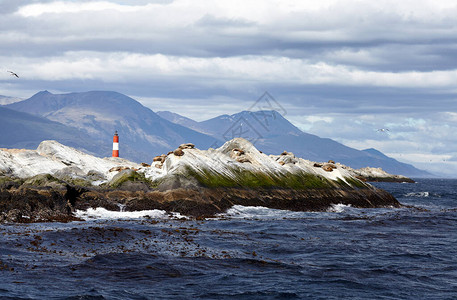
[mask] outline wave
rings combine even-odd
[[[341,213],[345,211],[346,209],[351,207],[351,205],[346,205],[339,203],[341,204],[332,204],[332,206],[326,211],[328,212]]]
[[[309,217],[315,218],[327,213],[341,213],[347,211],[348,208],[351,208],[351,205],[335,204],[330,207],[326,212],[300,212],[285,210],[269,208],[260,206],[249,206],[235,205],[231,208],[227,210],[227,212],[216,215],[216,217],[223,218],[246,219],[276,219],[292,219],[311,218]]]
[[[405,194],[405,197],[412,197],[425,198],[430,196],[430,193],[428,192],[412,192]]]
[[[87,211],[79,210],[75,211],[75,216],[82,219],[86,220],[97,219],[109,220],[128,219],[138,219],[147,218],[158,219],[181,218],[187,218],[178,213],[167,213],[166,211],[154,209],[155,210],[131,211],[111,211],[104,208],[99,207],[94,209],[90,207]]]
[[[294,218],[299,218],[304,217],[307,213],[308,215],[311,213],[301,212],[296,212],[285,210],[275,209],[259,206],[249,206],[235,205],[225,212],[226,213],[217,214],[216,217],[225,218],[255,219],[271,219]]]

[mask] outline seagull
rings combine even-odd
[[[18,78],[20,77],[15,73],[11,71],[6,71],[8,72],[13,76],[17,77]]]
[[[386,128],[381,128],[376,131],[383,132],[387,132],[390,130]]]

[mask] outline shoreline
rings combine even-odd
[[[120,211],[120,206],[126,211],[137,211],[157,209],[180,214],[190,217],[199,218],[212,217],[217,214],[224,212],[235,205],[252,206],[261,206],[269,208],[296,211],[325,211],[333,205],[342,204],[358,208],[398,207],[402,206],[390,193],[374,187],[354,189],[346,188],[316,188],[299,190],[287,188],[232,188],[222,187],[210,188],[202,187],[184,188],[180,187],[163,191],[147,188],[146,184],[137,181],[118,188],[87,187],[71,185],[55,184],[40,186],[24,186],[12,183],[3,183],[0,187],[0,222],[30,223],[41,222],[60,222],[81,221],[73,215],[76,210],[86,210],[90,208],[103,208],[113,211]]]

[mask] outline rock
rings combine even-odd
[[[283,151],[280,155],[288,155],[289,153],[287,151]]]
[[[173,154],[176,156],[183,156],[184,154],[184,150],[183,152],[182,148],[177,148],[177,149],[173,151]]]
[[[132,181],[137,182],[143,182],[149,184],[150,184],[150,180],[146,179],[143,173],[140,173],[130,169],[127,169],[120,172],[113,177],[109,183],[109,186],[116,188],[121,186],[126,182]]]
[[[66,167],[54,173],[54,176],[57,178],[63,179],[68,178],[80,178],[85,176],[86,175],[79,167],[75,166],[69,166],[71,167]]]
[[[280,161],[279,164],[281,165],[285,165],[285,162],[284,161]]]
[[[281,157],[281,161],[285,164],[292,163],[290,164],[294,164],[297,163],[297,159],[293,157],[288,155],[289,156],[283,156]]]
[[[335,164],[335,161],[331,160],[329,160],[328,163]]]
[[[244,150],[238,148],[235,148],[231,150],[236,153],[237,157],[238,156],[245,154]]]
[[[106,180],[106,176],[100,172],[99,172],[95,170],[91,170],[86,174],[86,178],[89,180],[94,181],[99,181]]]
[[[324,165],[319,163],[314,163],[313,166],[314,167],[320,168]]]
[[[192,178],[187,178],[183,176],[176,176],[171,180],[167,180],[158,190],[138,192],[134,189],[130,190],[120,189],[106,193],[93,191],[84,193],[80,196],[81,202],[75,204],[77,209],[94,206],[107,208],[112,206],[112,210],[118,210],[117,203],[125,203],[127,211],[132,211],[158,209],[175,212],[194,217],[211,216],[225,211],[234,205],[255,206],[263,206],[271,208],[295,211],[325,211],[333,205],[343,204],[358,208],[391,207],[401,207],[400,203],[391,195],[383,190],[373,189],[346,190],[336,189],[316,189],[304,190],[282,189],[270,189],[216,188],[194,188],[195,184]]]
[[[240,157],[236,159],[238,162],[243,163],[251,163],[251,162],[248,158],[244,157]]]
[[[33,176],[33,177],[26,180],[23,185],[30,186],[47,186],[56,184],[62,184],[62,181],[53,176],[49,174],[38,174],[40,175]]]
[[[160,169],[164,166],[161,164],[155,164],[155,167],[159,169]]]
[[[190,143],[184,143],[186,144],[182,144],[177,148],[184,149],[192,149],[196,146],[194,144]]]
[[[141,164],[142,167],[151,167],[151,165],[143,162]]]

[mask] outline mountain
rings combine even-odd
[[[309,134],[302,131],[291,123],[276,111],[245,111],[231,115],[222,115],[209,120],[199,122],[194,128],[208,133],[221,140],[229,140],[236,137],[243,137],[253,142],[258,149],[269,154],[277,154],[286,150],[292,152],[296,155],[314,161],[324,161],[333,160],[349,166],[356,169],[367,167],[367,166],[376,168],[380,167],[389,173],[400,174],[411,177],[419,177],[432,176],[428,172],[418,169],[411,165],[400,162],[392,158],[386,156],[377,150],[371,149],[363,151],[358,150],[348,147],[329,138],[321,138],[315,135]],[[173,119],[180,120],[178,116],[174,115]]]
[[[120,139],[120,156],[135,161],[141,161],[150,162],[154,156],[173,150],[182,143],[191,142],[202,149],[207,148],[215,142],[214,138],[162,118],[132,98],[116,92],[104,91],[93,91],[80,93],[58,94],[53,94],[47,91],[42,91],[23,101],[7,105],[6,107],[19,111],[37,115],[63,124],[78,129],[87,136],[111,147],[113,132],[118,131]],[[111,154],[101,149],[96,154],[100,156],[107,156]]]
[[[202,133],[209,134],[208,132],[205,132],[205,129],[198,122],[191,119],[175,113],[168,111],[157,111],[156,114],[165,119],[173,123],[178,124],[197,131]]]
[[[30,114],[9,109],[4,107],[0,107],[0,147],[11,148],[21,148],[34,149],[44,140],[58,140],[64,144],[75,148],[84,150],[89,153],[93,154],[102,151],[106,152],[110,151],[110,147],[90,138],[85,134],[77,129],[67,126],[57,122],[51,121],[45,118],[36,116]]]
[[[16,97],[12,97],[0,95],[0,105],[4,105],[16,102],[23,100],[21,99]]]

